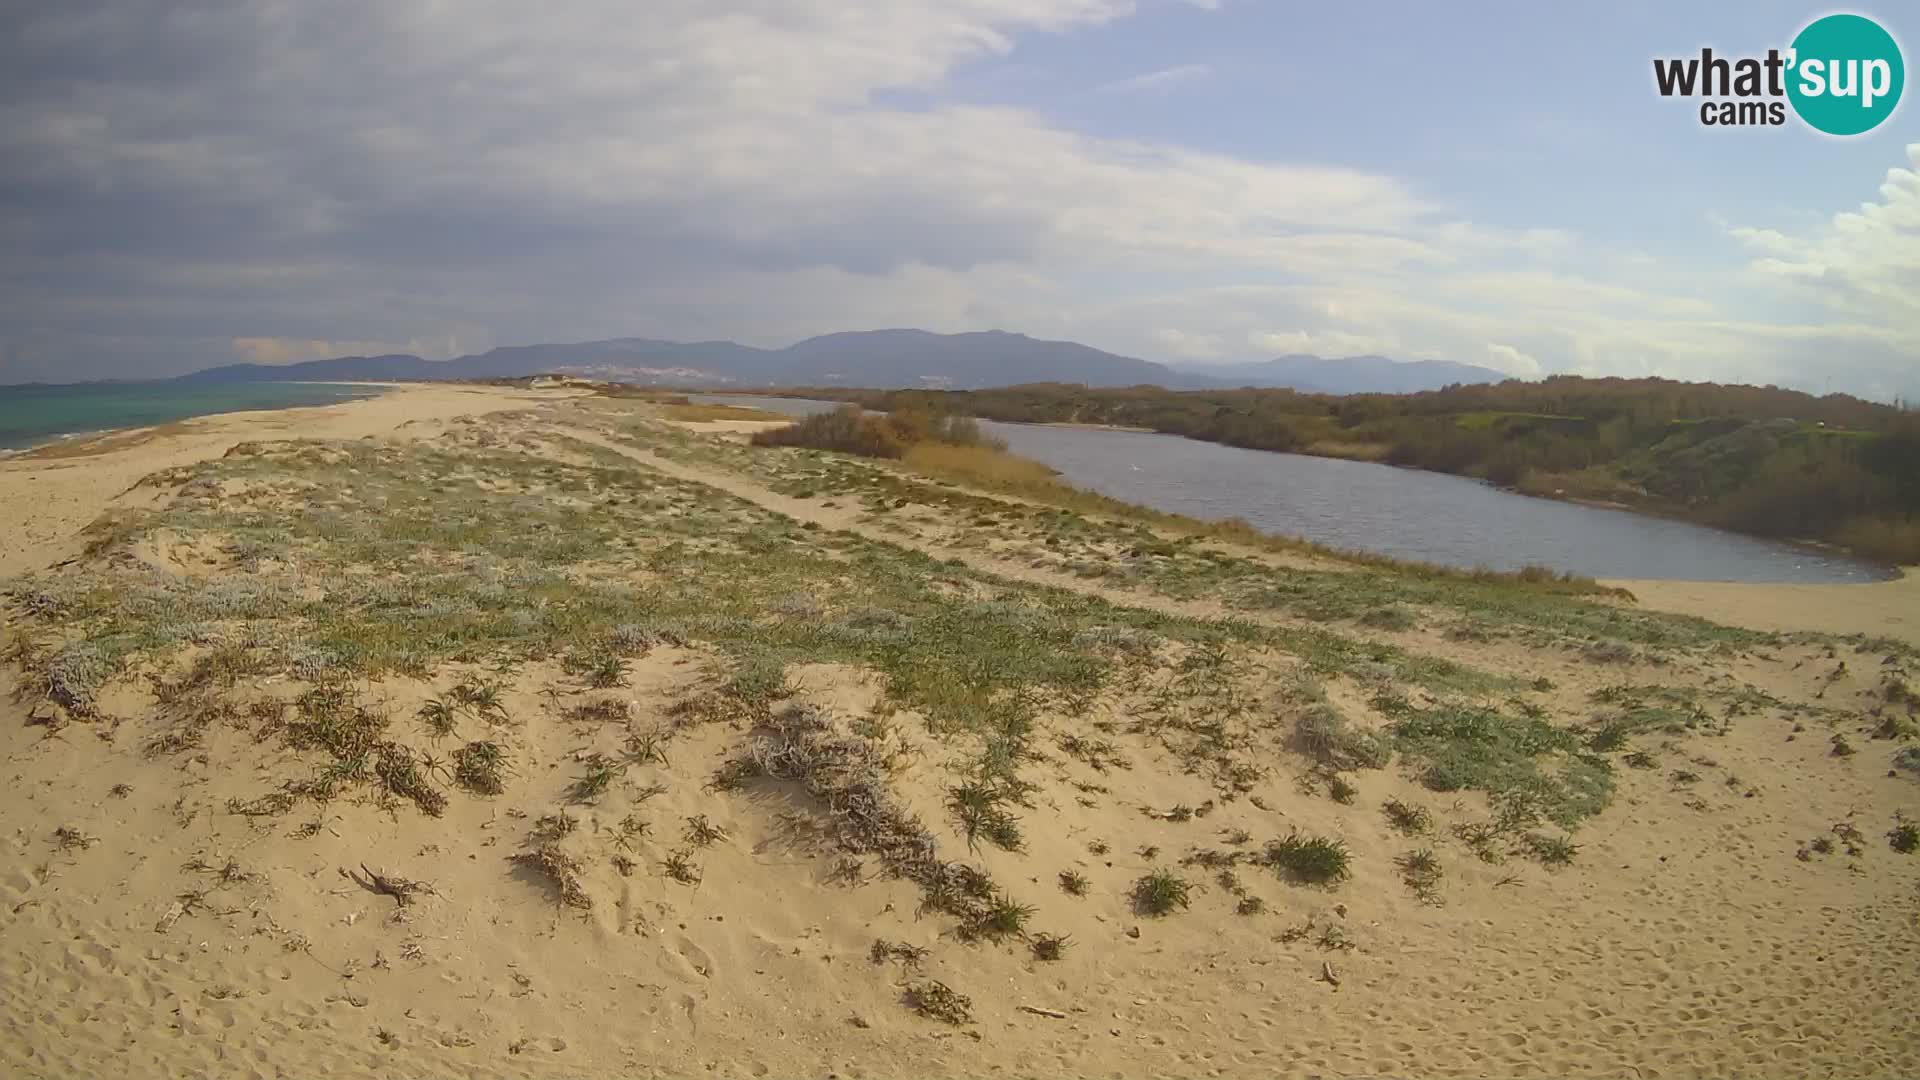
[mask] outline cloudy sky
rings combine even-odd
[[[207,365],[394,350],[442,358],[504,344],[640,336],[779,344],[835,329],[1012,329],[1154,359],[1251,360],[1289,352],[1456,359],[1518,373],[1654,374],[1920,397],[1920,107],[1911,101],[1871,135],[1836,141],[1800,127],[1715,130],[1652,90],[1652,57],[1781,48],[1822,6],[1755,1],[1591,5],[1270,0],[190,0],[0,0],[0,383],[172,374]],[[1915,52],[1920,15],[1902,3],[1873,13]]]

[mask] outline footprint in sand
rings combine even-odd
[[[678,934],[671,944],[674,954],[682,960],[689,972],[703,978],[712,978],[714,969],[712,958],[708,952],[685,937]]]

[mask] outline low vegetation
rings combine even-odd
[[[1168,869],[1157,869],[1137,879],[1130,890],[1129,896],[1135,911],[1146,916],[1165,916],[1177,909],[1188,908],[1193,885],[1188,881]]]
[[[906,407],[881,415],[865,413],[860,407],[852,405],[812,415],[786,426],[755,433],[751,440],[755,446],[789,446],[828,450],[876,458],[901,458],[913,448],[930,443],[950,447],[981,447],[1004,450],[1003,446],[984,436],[973,418]]]
[[[1320,886],[1333,886],[1351,877],[1351,853],[1342,839],[1305,835],[1295,832],[1285,837],[1271,841],[1259,856],[1258,861],[1284,878],[1297,884]]]
[[[970,1023],[973,1019],[971,998],[936,980],[926,980],[910,984],[903,993],[903,999],[907,1006],[924,1017],[957,1026]]]
[[[1439,904],[1439,887],[1445,875],[1438,856],[1432,848],[1423,848],[1400,855],[1395,862],[1402,880],[1418,899],[1429,904]]]
[[[322,852],[377,828],[422,831],[395,859],[451,858],[462,823],[481,822],[476,863],[540,902],[538,933],[571,934],[576,918],[625,934],[726,909],[745,866],[879,919],[875,881],[926,945],[875,940],[859,974],[898,987],[912,1010],[942,1023],[971,1024],[974,1002],[942,981],[954,956],[995,950],[1045,980],[1162,917],[1211,920],[1203,931],[1347,952],[1366,931],[1321,889],[1374,890],[1452,905],[1494,886],[1468,860],[1528,859],[1572,877],[1612,869],[1583,852],[1581,828],[1613,799],[1616,766],[1659,771],[1620,779],[1646,807],[1743,789],[1697,745],[1759,718],[1849,740],[1862,757],[1817,768],[1919,770],[1901,659],[1877,657],[1862,715],[1743,688],[1677,685],[1707,659],[1814,643],[1629,610],[1575,582],[1271,559],[1274,548],[1156,521],[936,484],[1003,461],[959,422],[830,414],[813,432],[899,444],[883,464],[781,442],[760,450],[656,423],[651,411],[606,423],[599,442],[562,438],[535,422],[453,428],[432,441],[246,444],[220,460],[168,471],[151,485],[171,494],[100,525],[93,555],[11,589],[12,650],[39,737],[92,746],[76,729],[232,785],[199,809],[234,831],[292,837]],[[846,508],[852,528],[813,527],[707,485],[634,465],[624,444]],[[101,858],[98,815],[33,830],[48,860]],[[1546,657],[1557,680],[1450,659],[1498,638]],[[154,553],[171,544],[243,554],[249,568],[182,574]],[[194,888],[242,888],[252,880],[210,855],[192,870]],[[1805,859],[1877,845],[1838,828],[1803,847]],[[1321,903],[1339,912],[1286,931],[1257,917]],[[932,558],[916,527],[996,562]],[[1074,574],[1092,588],[1039,585],[1006,565]],[[145,780],[105,792],[130,811],[151,796]],[[1054,482],[1015,470],[987,484],[999,490]],[[1899,818],[1886,841],[1911,853],[1920,836]],[[1116,902],[1142,918],[1111,925]]]

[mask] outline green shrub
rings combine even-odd
[[[1894,851],[1905,854],[1910,854],[1920,849],[1920,827],[1910,821],[1900,820],[1888,834],[1890,846]]]
[[[1005,445],[984,435],[973,418],[932,412],[910,406],[896,408],[884,415],[866,413],[859,406],[849,404],[829,412],[812,415],[785,427],[758,432],[751,438],[752,445],[804,447],[885,459],[900,459],[912,447],[925,443],[1003,449]]]

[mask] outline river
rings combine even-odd
[[[1883,580],[1895,576],[1892,569],[1836,553],[1624,511],[1522,495],[1467,478],[1363,462],[1243,449],[1172,436],[1098,429],[982,422],[983,429],[1006,442],[1011,452],[1049,465],[1075,486],[1164,511],[1210,520],[1238,517],[1265,531],[1402,558],[1466,568],[1512,570],[1534,564],[1593,577],[1750,582],[1837,583]],[[720,395],[701,400],[753,406],[798,416],[834,407],[836,403]]]

